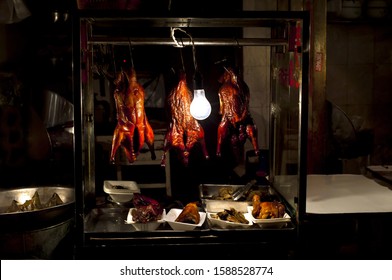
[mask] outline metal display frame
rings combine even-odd
[[[76,203],[76,258],[120,258],[119,250],[133,253],[124,255],[128,258],[143,258],[156,257],[158,252],[169,258],[175,258],[187,251],[198,252],[212,258],[251,258],[246,252],[257,250],[273,253],[266,258],[280,258],[287,255],[297,245],[297,227],[305,213],[306,205],[306,166],[309,71],[309,53],[310,21],[308,12],[261,11],[219,15],[179,15],[172,13],[144,14],[136,11],[88,10],[79,10],[73,19],[74,103],[74,129],[75,179]],[[91,78],[87,75],[91,60],[89,59],[88,46],[96,44],[170,45],[175,43],[168,38],[146,37],[103,36],[109,29],[121,26],[126,30],[127,26],[137,26],[143,28],[158,27],[179,27],[194,28],[212,27],[216,28],[235,27],[275,27],[283,34],[281,38],[194,38],[194,45],[249,46],[270,46],[287,50],[291,45],[286,31],[286,25],[291,22],[300,22],[302,27],[301,68],[302,73],[299,93],[298,140],[298,171],[296,175],[297,190],[293,202],[287,205],[292,208],[292,223],[286,228],[275,229],[229,230],[213,230],[207,225],[199,230],[191,231],[158,230],[151,232],[143,232],[131,231],[119,221],[115,223],[119,230],[108,230],[104,227],[97,230],[89,228],[89,219],[99,219],[100,215],[107,217],[116,217],[120,212],[124,215],[124,209],[107,209],[97,207],[94,192],[94,133],[91,129],[93,121],[91,106],[83,103],[94,104],[88,96],[88,83]],[[103,34],[88,34],[89,27],[85,25],[99,26]],[[183,40],[181,44],[190,45],[191,41]],[[95,221],[95,223],[104,223],[104,221]],[[282,193],[282,199],[287,199]],[[257,253],[258,258],[263,257]]]

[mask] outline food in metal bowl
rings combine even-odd
[[[7,208],[6,213],[22,212],[27,211],[31,211],[48,208],[51,207],[63,204],[63,202],[58,194],[55,191],[51,197],[46,203],[41,203],[41,200],[38,191],[35,191],[35,192],[32,198],[25,201],[25,202],[21,203],[17,201],[14,199],[11,203],[11,205]]]
[[[214,197],[214,199],[221,200],[231,200],[232,198],[232,194],[234,193],[234,189],[231,187],[221,187],[218,192],[218,196]]]
[[[47,186],[24,187],[9,189],[4,189],[0,190],[0,228],[8,231],[29,230],[34,230],[52,225],[74,217],[75,211],[75,190],[73,186],[67,185],[45,185]],[[35,195],[36,191],[40,196]],[[22,204],[25,204],[22,209]],[[30,203],[26,201],[31,200]],[[33,205],[34,210],[31,209]]]

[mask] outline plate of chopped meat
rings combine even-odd
[[[138,231],[153,231],[157,229],[160,225],[165,223],[165,218],[166,214],[165,210],[163,210],[162,215],[160,219],[143,222],[141,222],[134,218],[134,217],[136,213],[136,208],[130,208],[129,212],[128,213],[127,219],[125,222],[126,224],[130,224]]]
[[[157,229],[161,224],[165,223],[164,219],[166,214],[165,209],[161,206],[159,202],[153,198],[144,195],[139,193],[135,193],[133,199],[134,208],[130,208],[127,218],[126,223],[128,224],[132,224],[137,231],[152,231]]]
[[[208,219],[212,226],[216,226],[216,227],[225,229],[242,228],[250,228],[253,224],[251,217],[251,215],[247,212],[244,213],[232,208],[228,209],[224,209],[218,212],[207,212]]]

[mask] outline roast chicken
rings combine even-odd
[[[194,224],[198,224],[200,221],[200,214],[198,210],[198,207],[196,202],[189,202],[184,208],[175,221],[178,222]]]
[[[114,82],[115,87],[114,96],[117,113],[117,124],[114,131],[110,160],[114,163],[117,150],[121,146],[123,147],[126,157],[130,163],[134,162],[144,145],[146,143],[151,153],[151,159],[155,160],[156,158],[154,147],[154,133],[145,113],[144,102],[145,95],[144,88],[138,83],[136,75],[135,69],[131,68],[129,74],[122,70],[117,76]]]
[[[218,92],[220,107],[219,113],[222,117],[218,127],[217,136],[217,147],[216,154],[219,158],[221,155],[222,142],[230,135],[231,148],[235,149],[241,149],[245,143],[247,139],[251,140],[256,156],[259,152],[257,134],[257,129],[251,116],[249,108],[249,104],[250,94],[249,89],[245,82],[239,78],[232,68],[225,68],[225,70],[219,81],[221,85]]]
[[[185,72],[181,72],[180,75],[178,85],[169,93],[167,100],[167,106],[170,119],[169,126],[164,139],[163,154],[161,162],[161,166],[166,166],[166,154],[169,149],[174,149],[178,152],[178,156],[181,162],[186,166],[188,166],[190,152],[196,143],[200,143],[204,157],[207,159],[209,158],[205,142],[204,130],[198,122],[190,113],[190,108],[192,93],[187,84]]]
[[[275,200],[273,201],[260,201],[260,196],[258,195],[254,195],[252,199],[252,203],[253,207],[252,212],[253,217],[257,219],[266,219],[281,218],[284,216],[285,212],[285,206],[280,202]]]

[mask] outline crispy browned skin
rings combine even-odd
[[[257,129],[250,114],[249,107],[249,103],[250,95],[248,86],[246,85],[244,81],[238,79],[238,77],[231,68],[227,68],[222,76],[219,80],[222,84],[218,92],[220,104],[220,110],[219,112],[222,116],[221,121],[218,127],[218,131],[217,148],[216,152],[217,156],[221,156],[221,146],[224,139],[231,133],[231,145],[234,147],[243,146],[248,137],[251,141],[254,149],[257,156],[259,153],[257,134]]]
[[[114,163],[117,150],[121,146],[123,147],[127,158],[130,163],[134,162],[143,146],[145,142],[150,149],[151,155],[151,159],[155,159],[156,157],[154,149],[154,133],[152,128],[148,121],[145,111],[144,104],[145,93],[143,88],[137,81],[135,69],[131,68],[129,75],[125,72],[121,71],[114,82],[115,86],[114,95],[117,113],[117,125],[114,131],[110,160]],[[138,142],[134,144],[134,134],[136,130],[138,137],[137,136]]]
[[[198,210],[197,203],[195,202],[190,202],[185,206],[183,210],[180,214],[176,219],[175,221],[178,222],[186,223],[197,224],[200,222],[200,214]]]
[[[259,214],[257,218],[260,219],[265,219],[282,218],[285,212],[285,210],[284,205],[279,202],[275,201],[271,202],[262,202],[260,203],[261,209]]]
[[[173,148],[177,150],[180,159],[186,167],[188,165],[189,155],[190,151],[196,143],[200,143],[204,157],[208,159],[209,156],[207,150],[204,137],[204,130],[198,122],[190,113],[191,98],[192,94],[187,85],[185,73],[180,73],[180,77],[178,85],[172,90],[167,99],[167,104],[170,117],[170,122],[169,127],[165,136],[163,149],[164,153],[160,164],[165,167],[166,161],[166,153],[169,149]]]
[[[252,199],[252,203],[253,207],[252,212],[253,217],[257,217],[259,212],[260,212],[260,196],[256,194],[255,194]]]
[[[284,216],[285,212],[285,207],[281,202],[277,201],[260,201],[260,196],[256,194],[256,195],[253,196],[252,201],[253,208],[252,211],[252,215],[254,218],[261,219],[266,219],[281,218]]]

